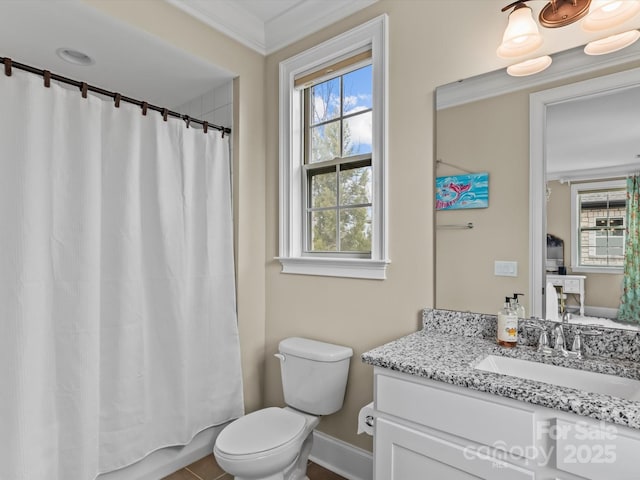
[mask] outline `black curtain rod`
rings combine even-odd
[[[147,110],[151,110],[156,111],[162,114],[165,122],[169,116],[183,119],[186,123],[188,129],[191,123],[202,125],[205,134],[209,127],[222,132],[223,136],[231,133],[231,128],[217,125],[169,110],[166,108],[156,106],[143,101],[124,96],[118,93],[109,91],[96,86],[90,85],[85,82],[80,82],[51,72],[47,70],[42,70],[22,63],[14,62],[10,57],[0,57],[0,62],[4,64],[4,72],[6,76],[11,76],[13,68],[26,71],[44,77],[44,87],[50,87],[50,80],[54,80],[71,85],[79,88],[83,97],[86,98],[88,90],[114,99],[115,106],[119,107],[121,100],[142,107],[142,114],[146,116]]]

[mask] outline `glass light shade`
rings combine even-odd
[[[538,73],[544,70],[550,66],[552,62],[552,58],[549,56],[542,56],[540,57],[528,60],[507,67],[507,72],[509,75],[517,77],[526,76]]]
[[[509,15],[509,22],[503,36],[503,40],[497,51],[497,55],[502,58],[511,58],[529,54],[534,51],[542,45],[542,38],[539,33],[537,25],[532,16],[532,10],[528,7],[521,4]]]
[[[640,12],[640,1],[636,0],[592,0],[588,14],[584,19],[582,23],[583,29],[587,31],[598,31],[618,26],[631,18]]]
[[[640,37],[640,32],[636,30],[629,31],[614,35],[588,43],[584,48],[584,52],[589,55],[601,55],[611,53],[622,49],[636,42]]]

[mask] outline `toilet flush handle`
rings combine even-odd
[[[277,358],[282,362],[284,362],[286,359],[287,358],[283,355],[279,353],[277,353],[273,355]]]

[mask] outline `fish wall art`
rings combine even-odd
[[[446,176],[436,178],[436,210],[472,209],[479,208],[487,208],[489,197],[489,175],[487,172],[462,175]]]

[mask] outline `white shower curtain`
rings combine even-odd
[[[86,480],[131,463],[160,447],[187,443],[202,429],[242,415],[243,409],[238,330],[236,324],[228,140],[217,133],[187,128],[178,118],[164,122],[156,111],[143,116],[139,107],[125,103],[116,109],[112,103],[55,85],[44,89],[41,77],[14,70],[12,77],[0,77],[0,480]]]

